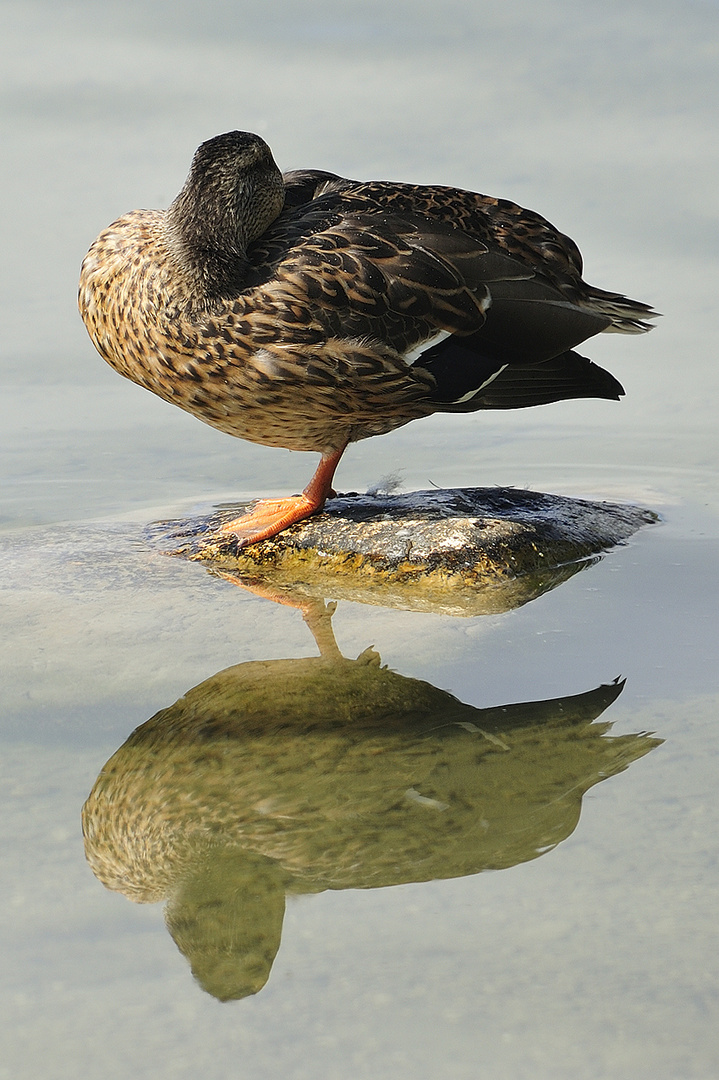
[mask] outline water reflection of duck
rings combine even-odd
[[[244,663],[217,673],[139,727],[104,766],[82,811],[86,853],[94,873],[106,885],[141,903],[168,899],[167,924],[203,987],[223,1000],[255,993],[265,983],[279,945],[286,894],[350,888],[370,888],[461,876],[511,866],[540,856],[571,834],[579,819],[583,792],[657,746],[658,740],[636,734],[608,738],[609,724],[594,722],[623,690],[618,682],[576,696],[484,709],[472,707],[426,682],[390,672],[371,648],[352,661],[340,656],[328,620],[316,611],[310,620],[322,649],[321,657]]]
[[[647,305],[587,285],[582,279],[582,258],[576,245],[541,216],[507,201],[449,188],[380,182],[358,183],[321,171],[280,173],[264,140],[246,132],[231,132],[211,139],[197,150],[187,181],[168,211],[133,211],[100,234],[83,262],[79,298],[81,312],[97,350],[119,372],[223,431],[261,444],[321,452],[321,463],[302,497],[264,502],[226,527],[246,543],[269,537],[324,505],[337,464],[348,443],[386,432],[431,413],[522,407],[583,396],[616,399],[624,392],[615,378],[571,349],[600,331],[643,332],[654,314]]]

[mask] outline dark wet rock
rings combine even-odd
[[[309,595],[326,595],[386,605],[471,614],[514,608],[564,581],[607,549],[630,538],[641,526],[657,521],[656,514],[635,506],[575,499],[511,488],[469,488],[424,491],[395,495],[341,495],[327,502],[324,512],[267,541],[239,550],[235,537],[220,530],[244,508],[235,505],[222,507],[206,517],[154,525],[154,538],[171,553],[207,563],[210,567],[272,582],[273,587],[301,583]]]

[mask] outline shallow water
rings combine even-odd
[[[2,855],[4,903],[0,1077],[329,1077],[708,1078],[719,1074],[717,625],[718,525],[715,338],[718,7],[715,2],[607,4],[363,3],[203,5],[51,3],[6,3],[0,81],[4,252],[1,427]],[[538,599],[505,614],[465,619],[340,601],[329,626],[158,552],[144,529],[149,521],[206,511],[219,501],[301,489],[314,466],[309,457],[235,443],[117,377],[94,353],[73,307],[79,261],[99,228],[132,206],[166,205],[181,184],[194,146],[213,133],[239,126],[264,134],[282,167],[316,166],[350,175],[451,183],[513,198],[542,212],[580,242],[590,282],[653,302],[665,318],[643,339],[604,335],[585,349],[626,385],[623,402],[571,402],[523,413],[427,420],[353,448],[339,470],[338,487],[360,491],[398,473],[403,489],[499,483],[637,503],[659,512],[662,520]],[[89,865],[83,849],[81,810],[111,757],[85,813]]]

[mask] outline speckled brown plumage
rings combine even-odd
[[[647,306],[584,284],[578,247],[540,216],[509,202],[450,188],[388,183],[359,183],[321,172],[280,173],[266,144],[256,136],[232,131],[200,146],[186,184],[168,211],[136,210],[120,218],[97,237],[82,265],[79,296],[80,311],[97,350],[118,372],[224,432],[262,444],[320,452],[324,458],[302,505],[267,508],[271,522],[241,519],[234,531],[246,542],[269,535],[324,503],[340,455],[347,443],[386,432],[432,412],[517,407],[578,396],[618,397],[623,390],[612,376],[570,350],[582,340],[602,331],[642,332],[653,314]]]

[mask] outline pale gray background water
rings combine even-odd
[[[76,3],[25,0],[0,5],[2,288],[0,292],[2,567],[2,929],[0,1077],[415,1078],[711,1078],[719,1075],[717,566],[719,562],[716,334],[719,5],[715,2],[424,2]],[[308,457],[235,443],[119,378],[96,357],[74,308],[78,266],[95,233],[125,209],[168,205],[184,179],[192,152],[202,139],[236,126],[263,134],[282,168],[319,167],[352,176],[449,183],[512,198],[545,214],[580,242],[590,282],[652,302],[666,317],[643,339],[604,335],[585,350],[625,383],[623,403],[573,402],[525,413],[426,421],[351,449],[338,474],[339,488],[361,490],[398,469],[404,487],[499,483],[638,502],[662,513],[663,523],[532,605],[504,616],[461,621],[341,603],[335,619],[338,641],[348,657],[372,643],[392,669],[424,678],[479,706],[577,693],[624,674],[627,688],[610,713],[616,732],[655,731],[665,744],[588,794],[578,828],[556,851],[520,867],[447,882],[325,894],[289,904],[279,955],[266,988],[252,999],[221,1006],[198,988],[163,925],[159,906],[139,907],[101,887],[84,863],[78,813],[101,766],[135,726],[220,669],[243,660],[312,655],[314,646],[299,616],[146,550],[138,539],[142,523],[226,498],[299,490],[315,466]]]

